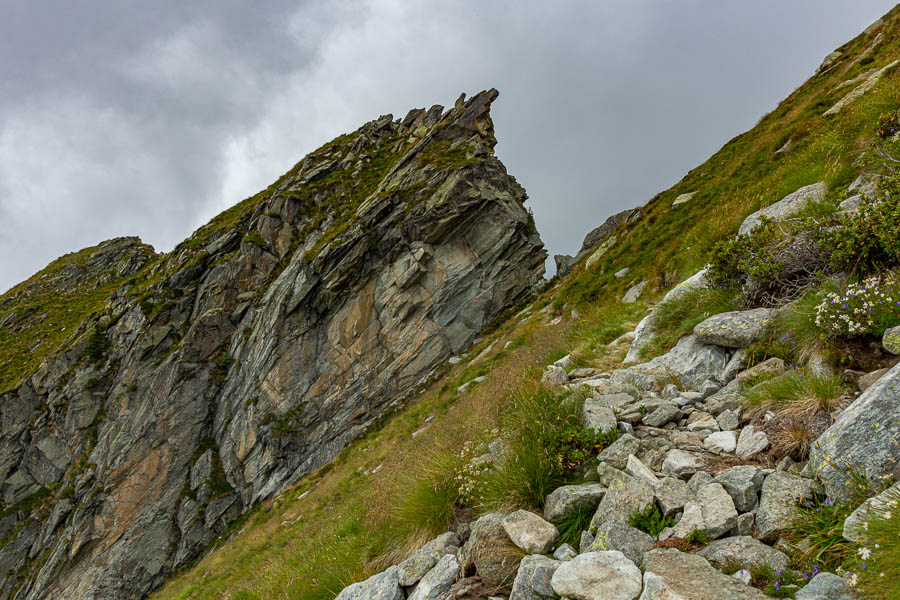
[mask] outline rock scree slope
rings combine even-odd
[[[2,388],[0,415],[0,598],[143,598],[177,568],[191,561],[240,514],[328,461],[452,356],[466,349],[486,324],[542,286],[545,251],[524,202],[527,194],[493,154],[495,140],[489,110],[498,93],[494,89],[458,100],[452,109],[411,110],[402,120],[386,115],[310,154],[269,188],[226,211],[167,254],[157,255],[133,237],[114,240],[63,258],[0,298]]]

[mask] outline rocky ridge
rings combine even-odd
[[[86,315],[59,351],[46,353],[40,366],[0,396],[0,596],[15,598],[141,598],[174,571],[195,557],[242,512],[328,461],[373,422],[399,403],[451,356],[467,349],[483,326],[541,286],[545,253],[529,214],[522,205],[527,195],[492,152],[496,142],[488,109],[498,93],[493,89],[466,100],[463,94],[452,109],[413,110],[402,120],[386,115],[312,153],[269,188],[220,215],[169,254],[155,255],[135,239],[114,240],[91,251],[91,261],[110,273],[111,296]],[[0,304],[16,308],[16,296],[6,294]]]

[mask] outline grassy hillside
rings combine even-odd
[[[606,345],[637,323],[648,304],[668,288],[706,264],[715,245],[734,234],[745,216],[806,184],[825,181],[831,189],[843,188],[864,170],[885,171],[884,160],[871,150],[879,117],[900,108],[900,69],[889,72],[870,90],[833,117],[822,114],[858,84],[840,85],[900,58],[900,9],[892,10],[878,29],[864,34],[840,48],[843,58],[827,71],[808,80],[749,131],[734,138],[706,162],[648,202],[640,219],[616,232],[618,242],[588,270],[581,266],[515,316],[510,316],[435,383],[347,449],[338,459],[278,498],[245,516],[216,542],[215,550],[153,595],[160,599],[330,598],[342,588],[398,560],[431,536],[444,531],[466,511],[484,512],[500,506],[540,507],[544,493],[570,475],[557,467],[570,459],[573,418],[561,404],[552,402],[539,384],[543,365],[572,352],[577,365],[610,369],[622,359],[621,348]],[[510,444],[516,459],[493,480],[465,468],[472,458],[486,452],[485,443],[509,434],[535,442],[526,453]],[[642,278],[652,282],[640,303],[626,305],[618,303],[624,289]],[[689,204],[671,207],[678,194],[697,192]],[[486,379],[460,394],[457,386],[483,375]],[[581,444],[589,449],[609,441],[594,439]],[[619,280],[612,275],[628,266],[629,276]],[[672,317],[679,324],[693,314]],[[470,484],[478,479],[478,493]]]

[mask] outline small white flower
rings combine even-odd
[[[858,549],[858,553],[862,559],[863,560],[868,560],[870,557],[872,553],[868,548],[864,547]]]

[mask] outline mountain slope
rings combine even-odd
[[[545,252],[523,203],[526,194],[492,153],[495,140],[488,109],[498,93],[492,89],[466,101],[462,95],[453,109],[412,110],[402,121],[387,115],[333,141],[308,156],[266,190],[226,211],[166,255],[157,256],[133,239],[113,240],[59,261],[0,299],[13,335],[2,360],[10,389],[0,396],[0,474],[2,496],[0,594],[17,598],[140,598],[194,557],[241,513],[326,462],[454,354],[464,350],[487,323],[541,285]],[[66,342],[39,345],[27,360],[12,357],[12,345],[38,330],[36,293],[66,301],[45,319],[67,326]]]

